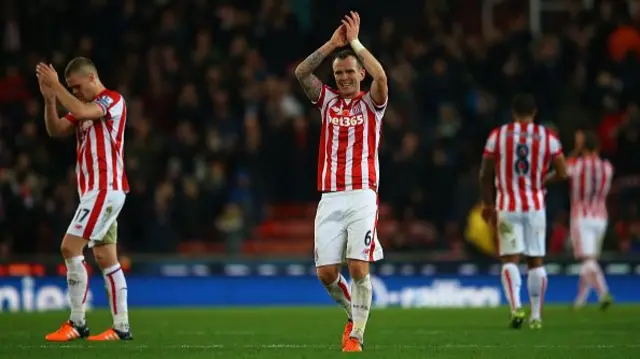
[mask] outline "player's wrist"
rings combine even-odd
[[[364,45],[360,42],[358,38],[355,38],[349,42],[351,47],[357,53],[365,49]]]
[[[329,40],[322,46],[327,50],[325,51],[331,52],[340,46],[336,45],[333,41]]]

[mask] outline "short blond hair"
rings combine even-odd
[[[94,72],[97,74],[97,69],[94,63],[89,59],[85,57],[76,57],[69,62],[66,67],[64,73],[65,77],[69,77],[71,74],[81,72],[83,73]]]

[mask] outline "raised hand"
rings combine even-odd
[[[40,91],[45,99],[51,101],[55,99],[55,93],[51,87],[47,85],[44,84],[42,79],[41,78],[39,74],[38,76],[37,74]]]
[[[39,63],[36,67],[36,73],[38,78],[42,85],[50,87],[56,83],[59,82],[58,75],[56,71],[52,65],[47,65],[43,63]]]
[[[346,31],[344,25],[340,25],[334,32],[330,40],[330,42],[333,46],[338,47],[342,47],[347,45],[347,41],[345,35]]]
[[[346,32],[346,39],[348,43],[358,38],[360,26],[360,18],[358,12],[351,11],[349,15],[346,15],[342,22],[345,28]]]

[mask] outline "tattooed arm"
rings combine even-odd
[[[358,39],[358,35],[360,26],[360,18],[358,13],[352,11],[342,22],[346,29],[346,36],[354,51],[362,62],[365,69],[373,79],[370,92],[373,100],[377,105],[382,105],[386,103],[388,95],[388,89],[387,76],[380,62],[362,45]]]
[[[322,62],[326,57],[332,53],[335,49],[346,45],[345,29],[343,25],[340,25],[334,32],[330,40],[323,45],[299,64],[295,70],[295,75],[303,88],[308,98],[315,104],[320,98],[323,85],[320,79],[312,73]]]
[[[323,84],[319,78],[312,73],[322,62],[336,47],[329,41],[316,50],[297,66],[295,70],[295,74],[307,97],[314,103],[318,101],[320,97]]]

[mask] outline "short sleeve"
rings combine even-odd
[[[371,108],[372,108],[377,117],[380,119],[383,117],[386,110],[388,101],[388,96],[387,98],[383,104],[376,104],[371,95],[371,91],[368,91],[363,97],[363,101]]]
[[[75,125],[79,122],[78,121],[76,117],[71,113],[69,111],[63,118]]]
[[[330,87],[326,85],[323,84],[318,101],[311,101],[311,103],[315,105],[318,109],[321,109],[325,107],[327,103],[333,99],[338,96],[337,92]]]
[[[491,133],[488,138],[485,145],[483,153],[483,156],[494,156],[496,155],[496,151],[498,134],[498,130],[496,129],[491,132]]]
[[[558,138],[554,135],[550,133],[547,134],[551,137],[549,137],[549,152],[552,158],[557,156],[562,153],[563,149],[561,144]]]
[[[96,104],[102,109],[103,115],[107,114],[109,110],[116,102],[114,98],[108,94],[103,94],[105,95],[101,95],[92,102]]]

